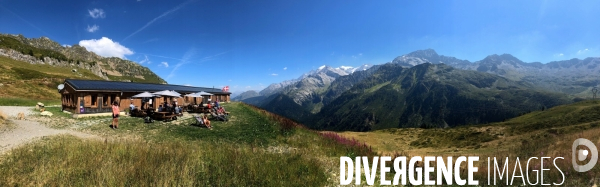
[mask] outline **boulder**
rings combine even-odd
[[[50,118],[53,114],[52,113],[48,111],[43,111],[45,112],[41,112],[40,115],[45,116],[50,116]]]

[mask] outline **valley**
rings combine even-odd
[[[340,68],[330,68],[326,66],[308,73],[296,79],[266,88],[271,95],[281,95],[274,97],[267,97],[259,92],[251,91],[242,98],[234,98],[266,109],[304,123],[314,129],[364,131],[400,127],[450,127],[471,124],[481,124],[503,121],[530,112],[591,98],[591,89],[598,85],[594,80],[600,78],[594,72],[600,71],[595,69],[600,62],[598,58],[575,59],[544,64],[538,62],[526,63],[509,54],[491,55],[482,60],[475,62],[439,55],[432,49],[414,51],[398,57],[388,63],[366,67],[349,74],[340,73]],[[293,108],[295,112],[283,112]]]

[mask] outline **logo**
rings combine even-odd
[[[591,170],[596,164],[598,160],[598,151],[596,146],[589,140],[584,138],[580,138],[576,140],[575,140],[572,146],[572,163],[575,171],[581,172],[585,172]],[[581,161],[585,161],[590,153],[591,153],[591,157],[590,162],[584,165],[579,165],[577,164],[577,160],[581,162]],[[584,149],[576,149],[581,145],[586,147],[590,150],[589,151]]]

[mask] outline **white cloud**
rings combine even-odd
[[[168,68],[169,66],[168,62],[160,62],[162,63],[158,65],[161,66],[163,66]]]
[[[233,80],[230,79],[227,81],[231,82]]]
[[[144,54],[144,59],[139,62],[139,64],[145,64],[143,63],[151,64],[151,62],[146,54],[145,56]]]
[[[284,67],[283,70],[287,70],[287,67]]]
[[[87,31],[92,33],[98,30],[99,30],[99,26],[94,24],[94,25],[90,27],[88,24],[86,31],[87,29]]]
[[[93,52],[101,56],[106,57],[115,57],[124,58],[125,55],[130,55],[135,53],[129,49],[128,48],[121,45],[117,42],[114,42],[110,39],[106,37],[102,37],[101,39],[81,40],[79,43],[79,45],[84,47],[89,51]]]
[[[247,89],[251,89],[253,87],[249,86],[244,87]]]
[[[278,74],[273,73],[269,75],[275,76],[278,76]]]
[[[192,86],[194,85],[188,84],[184,84],[184,86]]]
[[[579,50],[577,53],[578,55],[583,54],[589,51],[589,49],[585,48],[587,49]]]
[[[565,55],[562,53],[558,53],[560,54],[554,54],[554,57],[562,57]]]
[[[105,13],[102,9],[98,9],[96,8],[92,10],[88,10],[90,16],[95,19],[100,18],[105,18]]]

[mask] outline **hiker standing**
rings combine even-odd
[[[120,110],[119,111],[118,101],[113,101],[112,111],[112,115],[113,119],[112,126],[111,128],[116,129],[118,129],[118,121]]]

